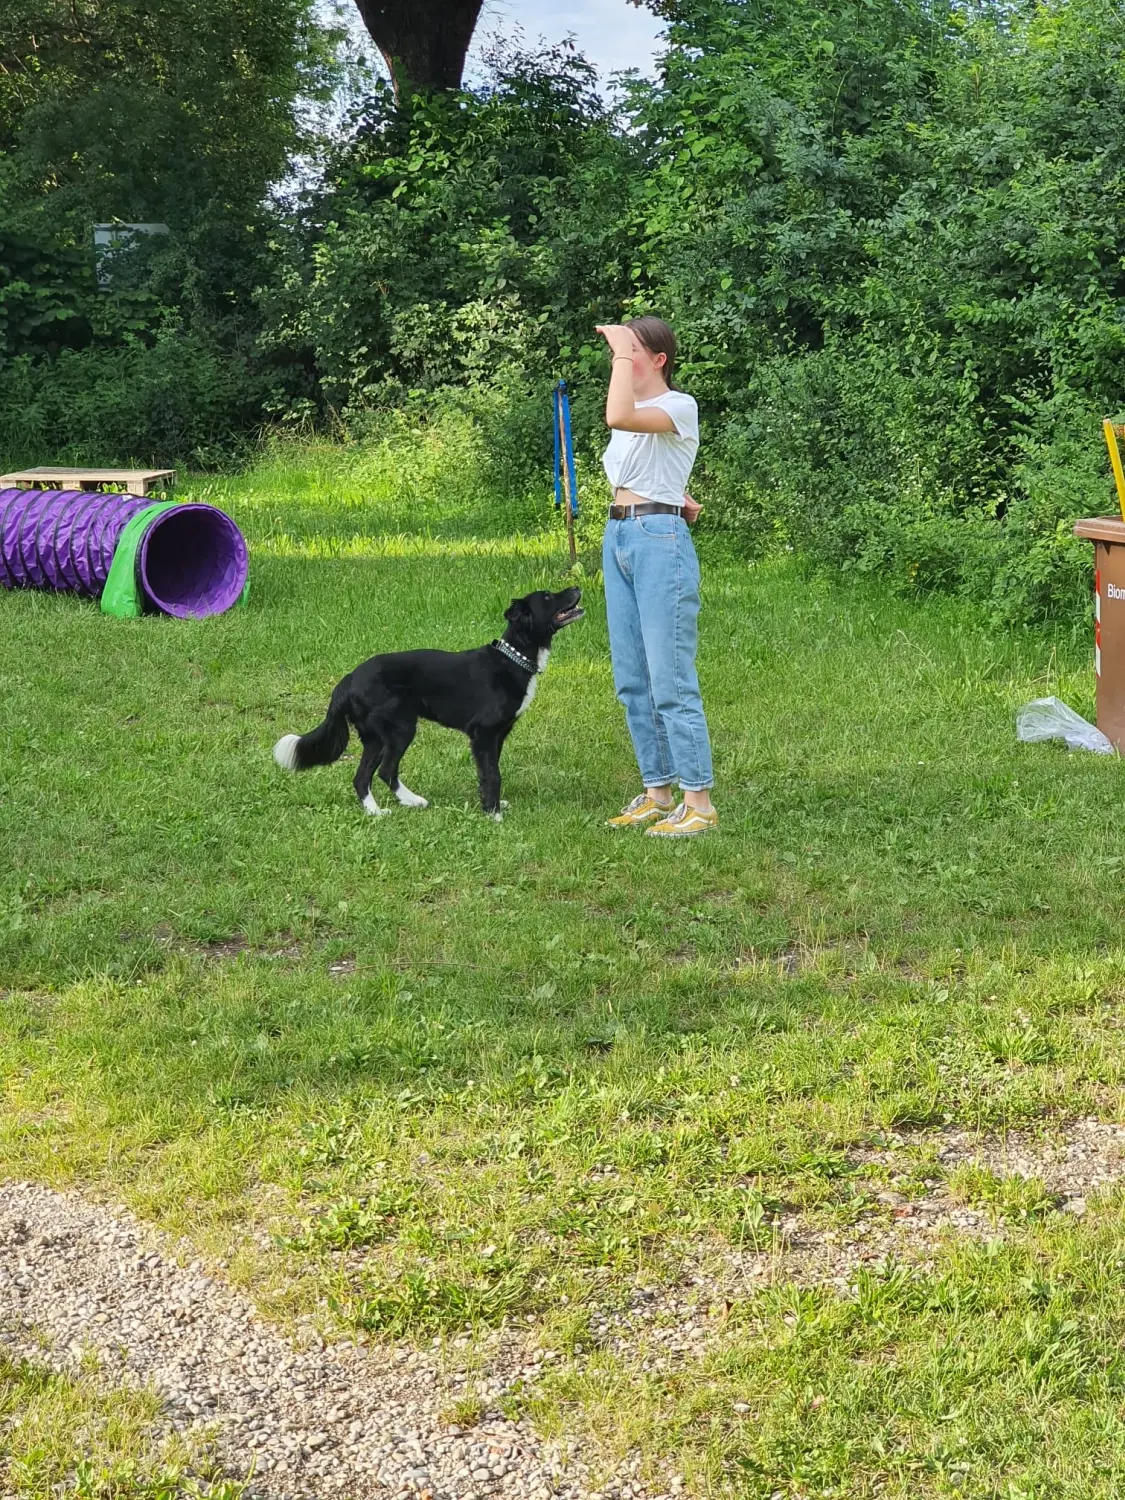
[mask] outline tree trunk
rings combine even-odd
[[[355,0],[366,27],[390,69],[397,101],[404,102],[413,90],[424,92],[457,89],[461,84],[464,62],[484,0]]]

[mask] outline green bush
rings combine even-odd
[[[1085,622],[1092,609],[1092,567],[1090,543],[1073,536],[1073,521],[1082,516],[1118,514],[1118,505],[1100,429],[1100,415],[1085,397],[1065,388],[1025,413],[1025,423],[1019,434],[1019,458],[1014,470],[1018,487],[1001,525],[999,558],[991,598],[997,615],[1012,622],[1066,619]]]
[[[833,564],[892,574],[915,587],[961,587],[971,554],[977,566],[990,508],[981,479],[995,464],[981,433],[975,393],[936,362],[923,361],[923,369],[903,367],[892,350],[838,339],[817,352],[763,361],[756,369],[741,409],[716,430],[712,460],[716,516],[754,551],[779,541]]]
[[[51,455],[57,462],[69,457],[76,462],[164,464],[179,458],[203,468],[230,458],[254,416],[245,368],[189,333],[167,326],[150,343],[127,335],[119,348],[63,349],[50,363],[21,355],[0,372],[0,408],[7,416],[0,430],[0,445],[12,454]]]

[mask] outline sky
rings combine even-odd
[[[491,32],[509,29],[514,23],[522,28],[530,44],[542,37],[548,42],[558,42],[572,32],[579,48],[598,68],[604,85],[610,72],[634,68],[651,77],[654,73],[654,55],[660,46],[660,23],[650,11],[621,0],[558,0],[545,6],[541,0],[485,0],[470,54],[470,67],[483,39]]]
[[[511,33],[516,26],[522,29],[526,43],[534,46],[541,38],[552,44],[573,33],[577,46],[598,69],[603,89],[612,72],[635,68],[649,76],[655,76],[654,56],[660,46],[660,26],[655,15],[624,0],[557,0],[545,5],[542,0],[485,0],[467,61],[466,81],[471,83],[477,70],[474,65],[492,33]],[[325,21],[331,20],[335,10],[365,53],[375,53],[354,4],[346,0],[322,0],[319,8]]]

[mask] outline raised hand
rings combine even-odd
[[[633,349],[633,335],[630,329],[623,325],[613,324],[609,325],[596,325],[596,332],[601,334],[606,340],[614,357],[620,355],[632,358]]]

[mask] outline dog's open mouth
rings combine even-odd
[[[554,615],[554,624],[560,627],[568,625],[584,617],[584,610],[576,606],[572,608],[561,610]]]

